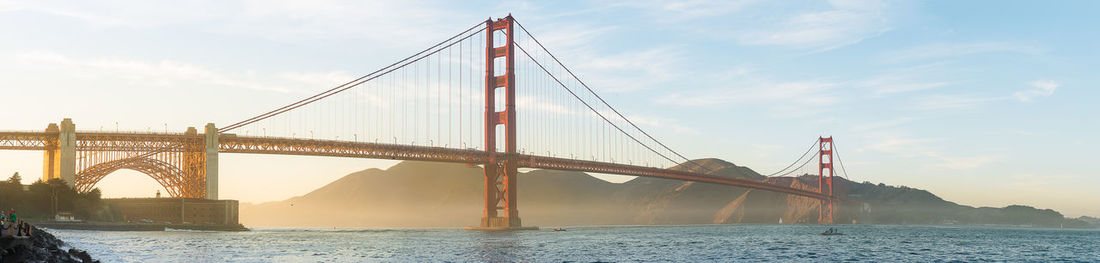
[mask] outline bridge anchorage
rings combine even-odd
[[[478,230],[535,229],[523,226],[518,207],[518,168],[526,168],[651,177],[726,185],[781,193],[802,198],[797,202],[817,204],[819,223],[833,223],[837,217],[842,187],[834,189],[834,156],[842,172],[843,166],[831,137],[819,137],[795,163],[771,175],[786,176],[797,172],[796,177],[817,173],[818,182],[779,184],[789,179],[759,181],[716,175],[708,168],[688,158],[656,139],[602,98],[545,47],[521,23],[510,16],[480,22],[446,40],[378,70],[322,92],[220,128],[208,123],[202,133],[192,127],[183,133],[78,132],[70,118],[39,132],[0,132],[0,150],[40,150],[44,152],[43,179],[61,178],[82,191],[90,191],[103,177],[119,169],[134,169],[155,178],[173,197],[218,199],[218,154],[229,153],[324,156],[478,164],[484,168],[484,207]],[[817,171],[809,171],[811,160],[817,159]]]

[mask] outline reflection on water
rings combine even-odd
[[[57,236],[75,247],[88,250],[96,258],[106,262],[357,262],[395,261],[404,262],[473,261],[496,262],[523,261],[571,261],[584,262],[607,261],[902,261],[1100,261],[1100,230],[1022,229],[1018,228],[897,226],[837,226],[844,236],[821,236],[824,226],[808,225],[708,225],[702,226],[591,227],[573,227],[562,233],[550,230],[507,232],[485,232],[450,229],[374,229],[352,230],[264,229],[249,232],[114,232],[51,230]]]
[[[473,243],[477,245],[477,255],[475,258],[480,261],[489,262],[498,262],[513,261],[521,256],[514,253],[517,251],[522,251],[530,249],[522,245],[522,240],[517,237],[517,232],[509,231],[495,231],[493,232],[480,232],[476,233],[476,239]]]

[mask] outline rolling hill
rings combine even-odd
[[[525,225],[546,226],[585,225],[695,224],[776,223],[781,217],[783,222],[813,223],[817,221],[818,201],[807,198],[729,186],[641,177],[622,183],[611,183],[580,172],[533,170],[519,173],[518,208]],[[385,169],[368,169],[350,174],[307,194],[282,201],[254,205],[241,204],[241,223],[250,226],[293,227],[459,227],[476,225],[483,213],[483,176],[480,166],[407,161]],[[975,208],[946,201],[924,190],[868,183],[854,183],[837,177],[837,192],[846,194],[836,221],[843,223],[918,224],[996,224],[1059,227],[1088,227],[1084,221],[1066,218],[1051,210],[1041,210],[1023,206],[1011,206],[1004,208]],[[718,159],[694,160],[715,175],[755,180],[805,189],[817,189],[816,176],[786,177],[765,177],[751,169]],[[672,169],[686,169],[682,165]]]

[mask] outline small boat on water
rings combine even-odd
[[[829,227],[826,231],[825,231],[820,234],[823,235],[827,235],[825,236],[836,235],[843,235],[845,234],[841,233],[834,228]]]
[[[559,227],[555,228],[554,227],[553,231],[558,232],[562,232],[567,231],[563,228]]]

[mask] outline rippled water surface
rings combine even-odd
[[[701,226],[587,227],[568,228],[564,233],[545,230],[496,233],[446,229],[354,230],[260,229],[250,232],[113,232],[62,230],[49,230],[74,247],[87,250],[97,259],[107,262],[341,262],[387,261],[413,262],[458,261],[590,262],[597,261],[685,261],[696,262],[719,261],[937,261],[1100,261],[1100,230],[1082,230],[970,227],[886,226],[838,226],[844,236],[820,236],[823,226],[807,225],[708,225]]]

